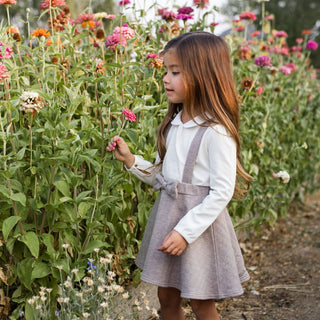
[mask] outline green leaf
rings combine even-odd
[[[62,181],[56,181],[53,183],[56,187],[64,196],[72,198],[71,197],[71,195],[68,183],[64,181],[60,180]]]
[[[25,207],[26,205],[26,198],[25,194],[21,193],[17,193],[10,196],[10,198],[11,200],[16,201],[20,203],[21,203],[21,205]]]
[[[10,192],[8,188],[2,185],[0,185],[0,193],[6,197],[9,198],[10,194]]]
[[[83,253],[86,254],[93,252],[94,249],[97,248],[104,247],[108,247],[109,245],[107,243],[100,240],[92,240],[88,245],[86,249]]]
[[[22,160],[24,156],[26,149],[27,148],[23,148],[17,152],[16,156],[17,160]]]
[[[25,316],[26,320],[34,320],[34,311],[32,306],[28,303],[26,303],[25,306]]]
[[[34,257],[38,258],[39,254],[39,240],[37,235],[33,232],[27,232],[21,237],[21,241],[26,244],[26,245],[29,249],[31,253]]]
[[[50,257],[56,259],[58,254],[58,253],[54,248],[54,238],[52,234],[45,234],[45,232],[42,236],[42,242],[46,245],[47,249],[47,251]]]
[[[3,235],[5,241],[7,241],[8,236],[11,231],[15,226],[21,218],[22,217],[16,216],[12,216],[4,220],[2,227],[2,231]]]
[[[22,283],[27,289],[32,290],[31,285],[32,277],[31,279],[32,273],[33,258],[30,257],[25,259],[20,262],[19,263],[17,267],[17,273],[19,278]]]
[[[44,278],[45,277],[51,273],[51,271],[47,264],[43,262],[39,261],[36,261],[33,268],[32,273],[32,279],[40,278]]]
[[[91,203],[85,202],[81,202],[78,207],[78,213],[81,218],[83,218],[87,213],[89,211],[93,204]]]

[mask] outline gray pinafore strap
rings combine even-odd
[[[191,184],[192,182],[193,171],[197,157],[201,142],[203,136],[208,127],[200,127],[197,132],[193,140],[189,149],[186,162],[184,168],[182,182],[185,183]]]

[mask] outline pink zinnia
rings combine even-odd
[[[289,49],[293,52],[300,51],[302,50],[302,47],[300,46],[293,46]]]
[[[264,89],[264,87],[263,86],[259,86],[256,90],[256,92],[259,96],[260,95],[263,93]]]
[[[242,12],[240,15],[240,19],[243,20],[250,20],[255,21],[257,18],[255,14],[252,12],[248,11],[246,12]]]
[[[236,31],[241,32],[245,30],[245,27],[244,26],[240,26],[235,28]]]
[[[61,8],[65,6],[66,6],[66,4],[64,0],[43,0],[40,5],[41,11],[46,10],[44,9],[50,8],[50,4],[51,2],[51,7],[57,7]]]
[[[288,37],[288,34],[284,31],[275,31],[273,35],[275,37]]]
[[[209,25],[214,27],[218,25],[219,25],[219,23],[213,22]]]
[[[258,36],[262,33],[259,31],[255,31],[251,33],[250,36],[253,37]]]
[[[204,9],[202,8],[207,8],[208,4],[209,4],[209,0],[194,0],[193,3],[195,5],[199,8]]]
[[[177,15],[172,11],[163,11],[162,15],[162,19],[166,20],[167,21],[171,21],[175,20]]]
[[[127,44],[127,42],[125,38],[125,37],[119,35],[121,34],[115,34],[117,35],[108,36],[106,39],[105,46],[114,51],[118,45],[126,46]]]
[[[178,14],[176,17],[176,19],[184,20],[188,20],[193,19],[193,15],[187,14]]]
[[[284,66],[280,66],[279,69],[281,71],[286,75],[287,75],[291,74],[294,70],[288,66],[286,65],[282,65]]]
[[[263,55],[264,56],[260,56],[256,58],[254,63],[255,65],[264,66],[270,66],[271,64],[271,58],[269,56]]]
[[[129,122],[134,122],[136,118],[136,116],[131,110],[127,109],[123,109],[122,114],[126,115],[125,116],[125,119],[131,121]]]
[[[182,7],[178,9],[178,14],[185,14],[187,15],[193,12],[194,10],[190,7]]]
[[[316,50],[318,47],[318,43],[312,40],[309,40],[306,45],[306,48],[310,50]]]
[[[0,61],[0,79],[9,78],[8,70],[7,69],[4,64],[3,65]]]
[[[120,6],[132,3],[128,0],[121,0],[119,3]]]
[[[269,15],[267,16],[263,19],[270,21],[274,19],[274,16],[273,15]]]
[[[6,4],[10,5],[14,4],[15,5],[16,4],[16,0],[0,0],[0,5]]]
[[[147,59],[155,59],[160,57],[156,54],[154,53],[149,53],[146,58]]]
[[[134,30],[127,26],[124,26],[120,27],[116,27],[113,32],[113,35],[120,35],[121,33],[122,37],[123,37],[128,40],[133,38],[135,34],[134,31]]]

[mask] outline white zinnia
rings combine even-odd
[[[278,171],[280,172],[276,173],[276,176],[281,179],[283,183],[288,183],[290,180],[290,176],[287,171]]]
[[[34,111],[39,112],[39,111],[43,106],[44,105],[43,100],[39,95],[37,92],[28,91],[24,91],[20,98],[21,99],[20,104],[19,110],[28,113],[33,113]]]

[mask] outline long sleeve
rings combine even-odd
[[[188,212],[186,214],[179,222],[174,229],[184,237],[188,243],[191,243],[197,239],[215,220],[228,204],[232,197],[234,192],[236,176],[236,163],[237,159],[236,154],[236,145],[233,139],[227,135],[224,129],[224,133],[212,129],[210,132],[210,137],[206,139],[207,145],[206,151],[209,158],[209,168],[207,168],[210,179],[210,191],[207,197],[197,206]]]
[[[140,157],[136,155],[134,155],[135,159],[135,161],[131,168],[126,168],[127,170],[139,179],[144,182],[148,184],[153,186],[156,173],[157,173],[161,171],[161,166],[159,166],[155,165],[148,161],[143,159]],[[157,163],[158,161],[158,156],[156,162]]]

